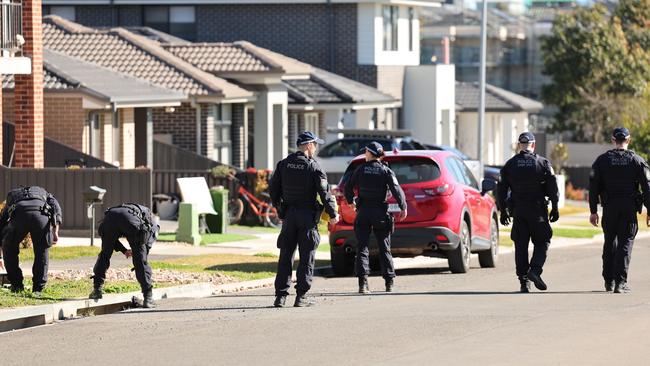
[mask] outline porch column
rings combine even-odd
[[[26,0],[22,2],[23,34],[25,41],[23,48],[23,54],[31,59],[31,74],[23,75],[15,75],[14,107],[15,113],[14,119],[15,127],[15,167],[21,167],[44,168],[44,137],[43,114],[43,90],[42,5],[40,0]]]

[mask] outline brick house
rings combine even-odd
[[[133,114],[139,120],[150,120],[153,127],[153,134],[177,146],[207,156],[213,156],[215,119],[220,118],[219,111],[224,104],[233,110],[231,121],[233,133],[243,133],[246,103],[255,99],[252,93],[238,86],[199,69],[163,49],[159,44],[122,28],[100,30],[88,28],[55,16],[48,16],[43,19],[44,44],[46,49],[146,83],[155,87],[177,92],[185,96],[178,107],[160,106],[138,107]],[[85,113],[84,118],[86,124],[104,126],[113,119],[112,111],[95,111]],[[243,166],[244,162],[237,160],[238,155],[233,153],[233,161],[235,165]],[[83,151],[95,156],[97,152],[84,149]]]
[[[152,166],[152,120],[146,112],[148,108],[180,106],[185,97],[183,93],[161,88],[105,68],[46,49],[44,55],[44,135],[69,147],[105,161],[112,165],[124,168],[134,168],[138,166]],[[15,81],[13,75],[5,75],[2,85],[3,91],[3,104],[7,106],[13,105]],[[3,121],[8,122],[13,121],[13,109],[6,107],[3,111]],[[11,154],[5,157],[5,165],[12,166]],[[49,161],[54,161],[56,166],[63,166],[64,162],[55,160],[50,157]]]
[[[441,2],[436,0],[297,0],[287,1],[250,0],[244,1],[226,0],[188,1],[182,2],[167,0],[146,1],[116,0],[97,0],[88,5],[80,5],[77,0],[44,0],[44,13],[57,14],[85,25],[101,27],[128,26],[148,26],[191,41],[206,42],[232,42],[243,40],[376,88],[400,100],[409,85],[405,83],[407,70],[420,65],[420,34],[419,15],[423,7],[437,7]],[[391,108],[377,108],[372,114],[372,121],[365,128],[404,128],[402,106],[399,104]]]

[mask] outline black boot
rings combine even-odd
[[[520,277],[519,282],[520,280],[520,292],[523,293],[529,293],[530,291],[530,282],[527,277]]]
[[[98,300],[103,298],[103,291],[102,287],[95,287],[94,289],[89,296],[89,299]]]
[[[144,300],[143,301],[143,308],[154,308],[158,305],[154,302],[153,297],[153,293],[151,289],[143,293]]]
[[[277,307],[284,307],[286,301],[287,295],[277,295],[274,302],[274,306]]]
[[[24,292],[24,287],[21,283],[21,285],[11,285],[10,290],[13,293],[19,293]]]
[[[394,286],[394,279],[391,277],[385,279],[385,284],[386,292],[393,292]]]
[[[314,304],[316,303],[310,301],[305,293],[302,293],[298,292],[294,303],[294,307],[308,307],[316,305]]]
[[[539,274],[535,273],[533,270],[529,270],[527,276],[534,284],[537,289],[542,291],[546,291],[547,290],[547,286]]]
[[[606,292],[611,292],[613,291],[615,286],[615,282],[612,280],[606,280],[605,283],[605,288]]]
[[[369,286],[368,285],[368,281],[366,276],[363,276],[358,278],[359,289],[359,293],[362,294],[370,294]]]
[[[623,282],[617,282],[615,286],[614,293],[627,293],[631,292],[631,288],[628,286],[626,281],[621,281]]]

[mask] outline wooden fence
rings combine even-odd
[[[96,217],[98,222],[103,216],[103,212],[106,208],[126,202],[138,203],[151,207],[152,191],[152,184],[151,171],[147,169],[124,170],[112,169],[72,169],[54,168],[36,169],[0,167],[0,196],[5,197],[8,191],[19,186],[41,186],[54,195],[62,206],[63,214],[63,221],[62,230],[71,231],[90,230],[90,221],[87,217],[87,209],[83,197],[83,192],[93,185],[98,186],[107,190],[104,199],[104,203],[100,206],[96,206]]]

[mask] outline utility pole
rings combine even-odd
[[[487,39],[487,0],[483,0],[482,8],[481,25],[480,54],[479,79],[479,108],[478,113],[479,117],[478,122],[478,138],[477,149],[478,147],[477,159],[480,164],[480,171],[482,174],[484,161],[483,152],[484,129],[485,121],[485,104],[486,82],[486,61]]]

